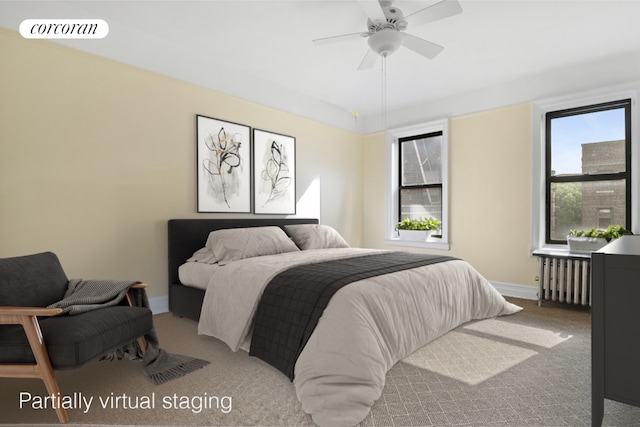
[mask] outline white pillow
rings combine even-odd
[[[303,224],[299,225],[286,225],[285,229],[299,248],[303,250],[316,249],[339,248],[349,248],[350,246],[336,230],[329,226],[316,224]]]
[[[274,226],[269,227],[254,227],[216,230],[210,233],[206,245],[213,253],[221,266],[237,260],[266,255],[271,255],[288,252],[299,251],[296,245],[280,227]]]

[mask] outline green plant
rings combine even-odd
[[[605,229],[599,229],[593,228],[589,230],[578,230],[574,229],[570,230],[569,235],[571,236],[582,237],[605,238],[608,242],[614,239],[618,238],[623,235],[628,235],[633,234],[631,231],[626,229],[619,225],[614,226],[610,225]]]
[[[396,224],[396,230],[437,230],[440,225],[439,220],[425,217],[424,219],[412,219],[406,218]]]

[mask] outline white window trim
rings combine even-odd
[[[448,119],[441,120],[387,130],[386,139],[387,174],[385,244],[443,250],[449,250],[449,186],[448,181],[449,173],[448,148],[449,142]],[[399,199],[398,195],[399,177],[397,169],[399,162],[399,152],[398,145],[401,138],[431,133],[434,132],[442,132],[442,145],[441,149],[442,173],[442,214],[441,237],[432,239],[434,241],[419,242],[402,240],[397,235],[395,228],[397,217]]]
[[[568,252],[568,244],[546,244],[545,239],[545,137],[546,126],[545,115],[549,112],[609,102],[624,99],[631,99],[631,160],[632,164],[631,191],[632,204],[631,208],[632,216],[632,231],[637,235],[640,229],[639,218],[640,186],[638,182],[640,170],[640,139],[638,133],[638,119],[637,102],[638,84],[607,88],[591,92],[562,97],[536,101],[532,103],[531,151],[532,157],[532,185],[531,192],[532,200],[531,251],[555,251]]]

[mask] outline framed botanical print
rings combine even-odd
[[[245,213],[251,212],[251,170],[250,127],[197,114],[196,119],[197,151],[197,212],[222,212]]]
[[[254,213],[259,214],[296,214],[296,168],[295,159],[296,141],[295,137],[283,135],[253,128],[254,183]]]

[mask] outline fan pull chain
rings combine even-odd
[[[387,126],[387,87],[386,64],[386,55],[382,55],[381,68],[382,68],[381,72],[382,82],[382,93],[381,97],[382,101],[382,123],[383,131],[386,132]]]

